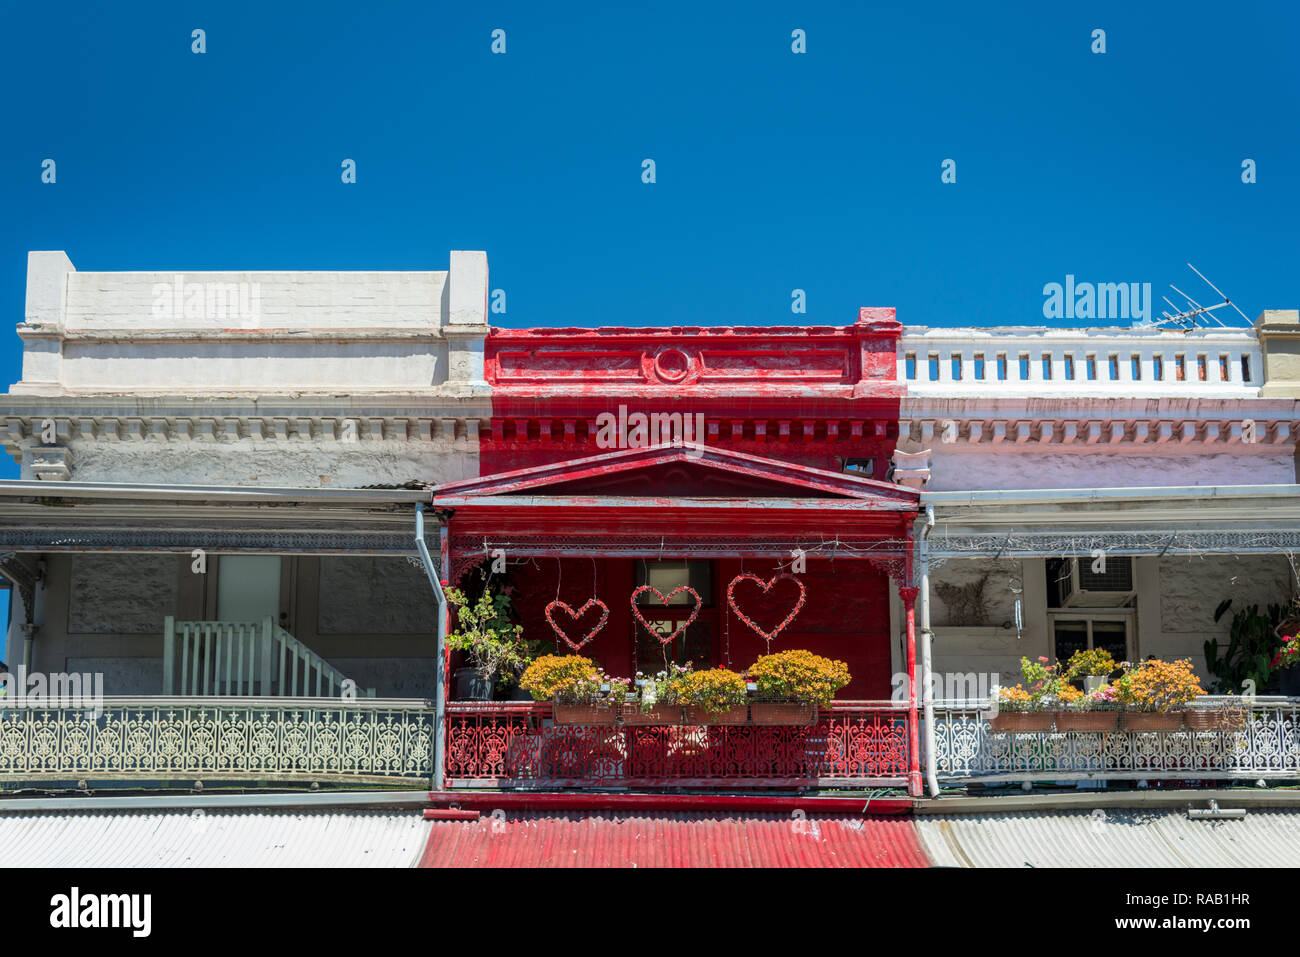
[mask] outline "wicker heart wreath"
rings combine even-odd
[[[679,627],[666,637],[658,637],[662,644],[669,645],[697,619],[702,606],[702,599],[694,589],[688,586],[679,586],[665,596],[652,586],[642,585],[634,590],[631,595],[631,606],[634,617],[649,633],[656,634],[642,615],[637,603],[638,597],[644,593],[654,594],[663,605],[668,605],[673,597],[680,593],[687,593],[694,601],[694,607],[690,615]]]
[[[731,580],[727,590],[728,604],[740,620],[766,640],[770,644],[794,619],[805,605],[806,591],[804,584],[795,575],[788,573],[779,573],[766,582],[753,573],[742,573]],[[736,602],[734,592],[738,584],[743,581],[751,581],[758,585],[766,595],[776,583],[783,580],[794,581],[800,592],[798,600],[789,614],[769,632],[764,630],[755,622],[741,611]]]
[[[545,609],[545,616],[548,623],[559,638],[575,651],[579,650],[593,639],[598,632],[606,625],[609,617],[609,609],[603,601],[592,597],[576,613],[567,603],[558,600],[550,602]],[[553,617],[553,611],[558,608],[567,614],[575,621],[593,607],[598,607],[601,611],[600,620],[586,634],[580,641],[576,642],[557,624]]]

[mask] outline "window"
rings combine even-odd
[[[1075,365],[1075,360],[1073,354],[1066,354],[1064,358],[1064,363],[1065,379],[1072,381],[1076,378]]]
[[[917,360],[915,352],[905,352],[905,377],[910,380],[915,380],[917,376]]]
[[[844,460],[842,471],[855,473],[867,477],[874,477],[874,458],[848,458]]]
[[[650,628],[648,632],[639,622],[634,621],[636,670],[650,674],[664,669],[665,660],[681,665],[691,662],[698,668],[710,668],[712,663],[712,648],[717,612],[713,597],[712,564],[709,560],[636,561],[636,586],[649,585],[666,597],[679,586],[688,586],[699,594],[702,602],[700,616],[667,648],[661,642],[691,616],[695,601],[684,592],[674,596],[666,606],[651,594],[638,595],[637,604]]]
[[[1157,381],[1164,381],[1164,361],[1162,355],[1155,355],[1153,358],[1153,379]]]
[[[1052,380],[1052,361],[1050,353],[1045,353],[1041,355],[1042,371],[1042,376],[1044,380]]]
[[[1086,354],[1086,376],[1089,381],[1095,381],[1097,378],[1097,362],[1095,354]]]
[[[1240,360],[1242,380],[1244,382],[1251,382],[1250,360],[1248,355],[1243,354]]]
[[[1108,651],[1117,663],[1130,659],[1129,640],[1132,616],[1128,614],[1094,613],[1081,610],[1049,615],[1054,657],[1064,663],[1077,651],[1098,648]]]
[[[1030,370],[1030,357],[1028,353],[1020,353],[1018,360],[1018,370],[1020,380],[1025,381],[1029,380]]]
[[[1141,381],[1141,355],[1136,353],[1131,355],[1130,359],[1131,365],[1131,377],[1133,381]]]
[[[958,353],[951,354],[951,376],[953,381],[961,381],[962,377],[962,356]]]
[[[985,358],[983,353],[976,353],[973,358],[974,374],[976,380],[984,380],[986,375],[985,370]]]
[[[997,379],[1001,381],[1006,381],[1008,374],[1008,362],[1006,353],[998,353],[996,358],[997,374]]]

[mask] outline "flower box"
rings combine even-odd
[[[997,733],[1038,733],[1051,731],[1056,714],[1045,711],[1000,711],[990,719],[991,730]]]
[[[1055,713],[1055,724],[1057,732],[1108,732],[1117,730],[1119,719],[1119,712],[1114,710],[1098,710],[1094,711],[1064,711]]]
[[[1169,711],[1165,712],[1126,710],[1123,714],[1123,724],[1124,730],[1146,732],[1169,732],[1181,729],[1184,721],[1184,712],[1178,711]]]
[[[615,702],[607,701],[599,701],[579,704],[564,704],[554,701],[551,708],[556,725],[585,725],[610,726],[615,724],[619,714],[619,710]]]
[[[727,725],[734,726],[748,724],[748,705],[741,705],[722,711],[710,711],[698,706],[686,707],[684,725]]]
[[[749,707],[752,724],[763,726],[810,726],[816,723],[818,715],[817,703],[805,701],[751,700]]]
[[[1242,729],[1245,724],[1245,712],[1239,709],[1197,708],[1183,711],[1184,726],[1193,731],[1211,732],[1222,731],[1234,731]]]
[[[636,702],[626,702],[622,711],[622,724],[634,726],[675,725],[683,724],[681,706],[658,703],[644,710]]]

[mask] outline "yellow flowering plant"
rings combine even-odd
[[[551,700],[557,696],[594,696],[599,691],[601,675],[599,670],[591,659],[575,655],[544,655],[533,661],[524,672],[520,680],[520,686],[531,694],[535,701]]]
[[[846,663],[816,655],[806,650],[792,650],[760,656],[749,669],[748,676],[756,684],[758,696],[774,698],[792,698],[829,707],[837,691],[850,683],[851,676]]]
[[[711,713],[723,712],[744,705],[747,699],[747,682],[741,674],[722,668],[715,668],[703,671],[684,673],[674,683],[674,695],[679,703],[688,706],[697,707]]]

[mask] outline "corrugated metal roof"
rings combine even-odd
[[[1244,819],[1194,820],[1183,810],[1095,810],[1091,811],[1007,813],[923,816],[914,819],[923,847],[937,866],[967,867],[1293,867],[1300,858],[1300,810],[1249,810]]]
[[[97,812],[79,811],[0,814],[0,867],[414,867],[425,847],[430,825],[419,811],[230,812],[196,810],[191,812]]]
[[[909,819],[897,817],[865,817],[851,815],[729,814],[691,813],[494,812],[474,822],[434,821],[423,867],[774,867],[920,867],[929,864]]]

